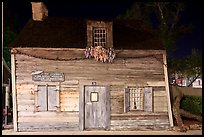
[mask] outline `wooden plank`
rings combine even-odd
[[[16,84],[16,89],[21,91],[22,90],[34,90],[34,85],[32,84]]]
[[[151,112],[153,113],[147,112],[142,111],[137,113],[131,112],[127,113],[115,114],[111,114],[111,120],[139,120],[146,119],[150,120],[155,119],[168,119],[168,113],[166,112],[158,112],[160,113]]]
[[[155,107],[154,110],[154,112],[168,112],[168,111],[167,107]]]
[[[153,94],[152,87],[145,87],[144,90],[144,111],[148,112],[152,112],[153,110]]]
[[[167,96],[168,110],[169,118],[170,126],[173,127],[174,125],[173,124],[172,109],[170,99],[169,85],[168,76],[167,67],[166,52],[164,52],[163,57],[163,62],[164,66],[163,64],[164,70],[165,80],[165,84]]]
[[[62,82],[61,81],[61,86],[72,85],[78,85],[79,84],[79,80],[66,79],[66,81]]]
[[[26,80],[26,81],[22,79],[16,79],[16,84],[29,84],[34,82],[30,79],[31,80]]]
[[[79,92],[77,91],[72,92],[68,91],[70,92],[60,92],[60,105],[61,107],[60,106],[61,111],[79,111]]]
[[[78,90],[78,87],[60,87],[61,89],[60,88],[61,92],[65,92],[74,91]]]
[[[120,117],[122,118],[125,117],[123,118],[128,117],[142,117],[146,116],[151,117],[151,116],[155,117],[159,117],[166,116],[168,119],[168,113],[158,113],[150,112],[138,111],[137,113],[133,112],[125,113],[115,114],[117,113],[111,114],[111,118],[116,117]]]
[[[31,51],[35,52],[33,51],[38,52],[46,52],[55,51],[59,53],[57,54],[62,54],[62,52],[67,53],[68,51],[76,53],[81,52],[79,53],[84,52],[84,48],[80,49],[81,48],[30,48],[22,47],[24,48],[17,47],[19,48],[12,48],[23,52],[31,52]],[[135,55],[142,54],[153,54],[151,53],[157,54],[161,54],[165,53],[165,50],[116,50],[117,53],[124,53],[128,54],[132,53],[134,54],[135,52]]]
[[[158,96],[154,97],[154,102],[160,102],[160,104],[162,104],[166,102],[167,104],[167,100],[166,96]]]
[[[154,97],[161,96],[165,96],[166,97],[167,96],[166,91],[157,91],[155,92],[154,90]]]
[[[147,81],[147,85],[149,86],[153,86],[151,87],[156,86],[166,86],[165,82],[166,83],[165,81]]]
[[[24,95],[34,95],[34,90],[18,90],[17,88],[17,96]]]
[[[45,111],[43,112],[19,112],[18,114],[19,118],[20,116],[23,117],[31,116],[42,117],[46,116],[47,117],[74,117],[79,115],[79,112],[61,112],[49,111]]]
[[[147,119],[143,119],[139,120],[111,120],[111,130],[168,130],[169,128],[169,124],[168,119],[149,119],[151,120]]]
[[[20,111],[28,111],[33,112],[35,107],[34,105],[18,105],[17,110]]]
[[[15,62],[15,54],[11,54],[11,69],[12,83],[12,95],[13,101],[12,99],[13,105],[13,123],[14,131],[18,131],[17,118],[17,102],[16,87],[16,83],[15,70],[16,72],[15,65],[16,67]]]
[[[33,116],[21,117],[21,115],[18,119],[18,122],[34,122],[32,121],[39,122],[79,122],[79,118],[76,114],[76,116],[69,117],[65,116],[50,117],[44,116],[38,117],[40,116]]]
[[[47,50],[48,51],[44,50],[44,52],[42,49],[38,49],[38,51],[33,51],[33,49],[28,50],[24,50],[20,49],[21,51],[26,52],[30,54],[41,56],[43,56],[51,58],[56,58],[58,56],[60,58],[67,58],[72,57],[70,58],[77,57],[84,57],[84,53],[82,52],[84,49],[80,49],[82,51],[76,50],[77,51],[71,50],[73,51],[69,50],[71,51],[64,50],[60,51],[59,49],[59,51],[55,50],[56,51],[51,50],[53,51]],[[135,55],[135,56],[147,54],[145,55],[160,54],[161,54],[165,51],[163,50],[158,51],[160,50],[116,50],[116,53],[118,58],[121,57],[127,57],[131,55],[131,56]],[[47,54],[47,52],[53,52],[53,54]],[[69,54],[66,53],[69,52]],[[22,54],[21,56],[23,56]],[[33,52],[30,52],[31,51]]]
[[[17,96],[17,100],[34,100],[35,99],[34,95],[28,94],[22,94],[24,95],[18,94]]]
[[[20,106],[21,105],[35,105],[35,100],[27,100],[23,99],[25,100],[17,100],[17,104]]]
[[[55,131],[59,130],[63,131],[70,130],[78,130],[79,128],[79,123],[77,122],[18,122],[19,127],[18,128],[19,131],[39,131],[37,132],[42,131]]]
[[[154,86],[153,88],[154,92],[166,92],[166,90],[165,86]]]

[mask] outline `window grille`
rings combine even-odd
[[[106,37],[107,34],[106,33],[106,28],[100,27],[96,28],[94,28],[93,31],[94,35],[93,33],[94,38],[93,36],[94,47],[99,46],[105,47],[106,45],[106,40],[107,42]]]
[[[144,88],[140,88],[130,87],[129,89],[130,93],[129,91],[130,100],[129,104],[130,106],[130,110],[144,110],[144,104],[143,106],[144,102],[143,104],[144,98]]]

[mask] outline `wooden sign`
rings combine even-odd
[[[38,81],[53,82],[57,82],[64,81],[64,74],[59,72],[49,72],[39,71],[36,71],[32,72],[32,80],[34,81]]]

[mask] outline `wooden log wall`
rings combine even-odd
[[[55,129],[60,130],[64,129],[69,130],[78,130],[79,124],[79,90],[80,85],[89,85],[95,82],[100,85],[110,85],[110,95],[111,115],[120,115],[120,120],[113,116],[111,116],[111,130],[127,129],[140,129],[141,125],[148,125],[153,129],[162,129],[167,128],[169,124],[167,110],[167,97],[165,87],[164,73],[162,61],[162,57],[163,51],[145,51],[141,50],[130,51],[126,50],[122,51],[116,51],[116,57],[113,64],[98,62],[93,59],[70,60],[64,61],[54,60],[50,60],[32,57],[35,56],[53,59],[57,57],[63,59],[84,57],[83,50],[81,49],[77,50],[65,49],[51,49],[39,48],[32,49],[26,48],[18,48],[18,50],[32,56],[28,56],[23,54],[16,54],[16,74],[17,96],[17,103],[18,127],[19,131],[25,131],[38,130],[40,126],[44,130],[50,130]],[[36,82],[32,80],[31,73],[37,70],[48,72],[62,72],[65,76],[65,82],[54,82],[59,88],[60,92],[59,96],[60,106],[60,112],[35,112],[35,97],[34,92],[37,90],[36,87],[41,82]],[[153,88],[153,98],[154,102],[153,107],[153,113],[158,115],[152,115],[153,118],[147,119],[148,115],[140,117],[140,121],[136,122],[138,120],[133,118],[126,119],[128,118],[124,116],[124,88],[127,86],[141,86],[139,87],[150,86]],[[128,114],[130,116],[137,117],[141,114]],[[146,56],[154,54],[154,57],[141,57]],[[165,118],[161,119],[159,117],[160,113]],[[43,82],[40,84],[49,84],[49,82]],[[135,127],[135,122],[140,126]],[[152,123],[157,123],[152,127]]]

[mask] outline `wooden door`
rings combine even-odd
[[[85,86],[85,94],[84,92],[85,98],[83,99],[85,99],[84,103],[85,103],[84,107],[85,107],[85,128],[86,130],[95,129],[108,129],[109,125],[110,115],[110,111],[109,100],[108,91],[106,87],[104,86]]]

